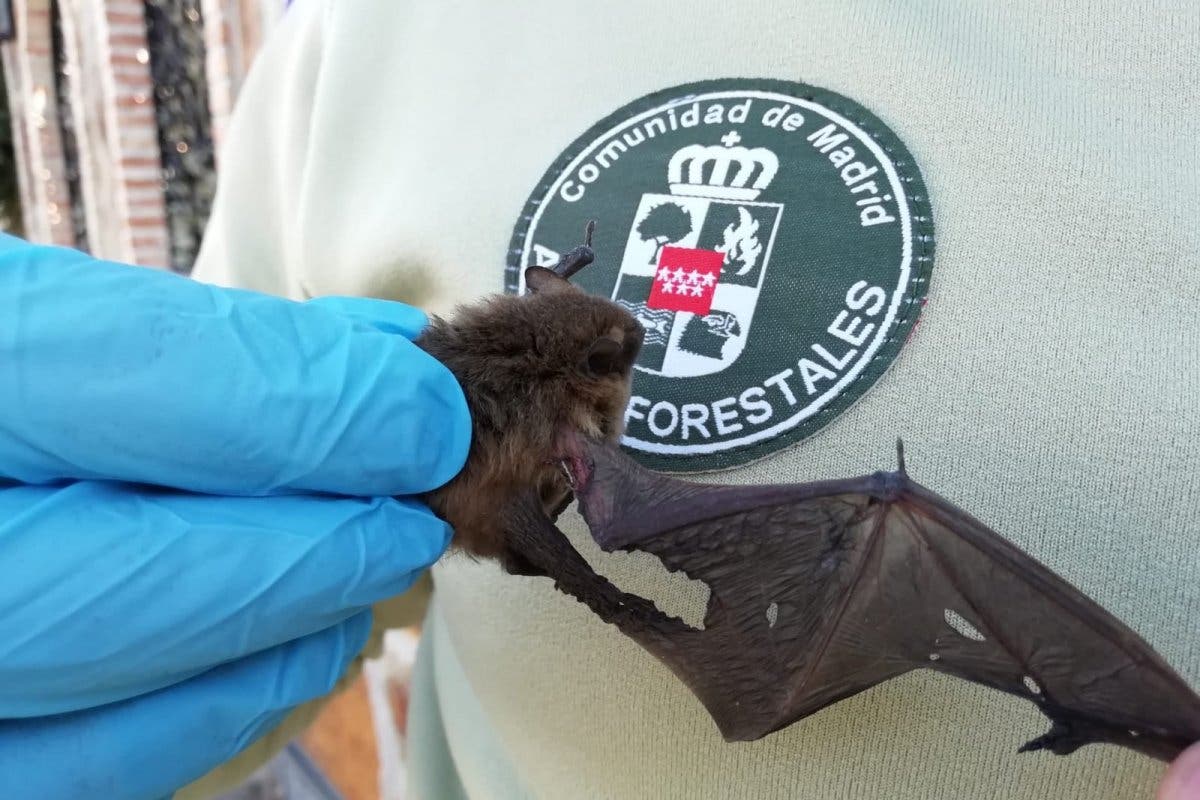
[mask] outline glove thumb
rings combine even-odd
[[[334,296],[324,296],[310,299],[305,305],[320,307],[331,311],[385,333],[400,335],[410,339],[416,338],[429,323],[428,316],[419,309],[402,303],[373,298]]]

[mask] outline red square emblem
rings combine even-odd
[[[647,306],[652,309],[661,309],[679,312],[690,312],[702,317],[709,313],[725,256],[718,251],[668,246],[662,249]]]

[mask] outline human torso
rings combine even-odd
[[[1200,160],[1194,138],[1197,22],[1194,13],[1128,9],[1119,3],[1085,14],[1032,2],[1002,11],[983,6],[750,2],[435,3],[337,2],[329,18],[301,214],[298,264],[284,289],[295,296],[367,294],[415,302],[438,314],[504,287],[510,247],[536,257],[514,233],[547,172],[579,136],[618,108],[669,87],[717,79],[769,79],[826,88],[874,114],[912,155],[926,188],[937,243],[919,325],[866,389],[798,437],[747,454],[735,443],[722,471],[700,480],[776,482],[857,475],[891,465],[893,439],[906,438],[910,472],[1045,562],[1141,633],[1194,684],[1200,680],[1200,650],[1193,621],[1200,608],[1200,570],[1195,553],[1200,444],[1199,271]],[[449,556],[435,570],[436,593],[427,628],[433,698],[413,719],[410,736],[442,735],[464,788],[477,797],[1098,798],[1150,797],[1161,765],[1114,748],[1090,747],[1066,759],[1015,754],[1045,723],[1030,704],[923,670],[887,683],[755,743],[727,744],[689,691],[653,658],[543,580],[505,575],[493,564]],[[638,143],[588,185],[619,200],[623,224],[593,266],[614,286],[633,232],[627,219],[646,194],[670,198],[669,156]],[[643,556],[603,555],[570,513],[561,526],[599,571],[692,621],[703,615],[704,592]],[[767,255],[751,335],[769,342],[825,278],[797,242]],[[840,212],[794,187],[786,198],[767,187],[753,202],[781,205],[780,227]],[[695,125],[695,144],[717,148],[733,129],[749,148],[773,99],[755,103],[745,122]],[[733,397],[770,375],[742,371],[728,386]],[[625,195],[604,182],[629,180]]]

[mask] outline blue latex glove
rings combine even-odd
[[[402,592],[446,548],[451,531],[418,502],[392,498],[428,491],[451,479],[465,461],[471,427],[464,399],[451,373],[408,341],[427,323],[423,313],[397,303],[346,299],[297,303],[253,293],[214,288],[171,274],[96,261],[76,251],[36,246],[0,234],[0,798],[152,798],[167,795],[243,749],[299,704],[327,693],[368,638],[371,604]]]

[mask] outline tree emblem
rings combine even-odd
[[[692,218],[687,209],[673,202],[664,202],[651,208],[635,230],[643,241],[655,241],[656,248],[650,263],[656,264],[664,246],[681,240],[692,231]]]

